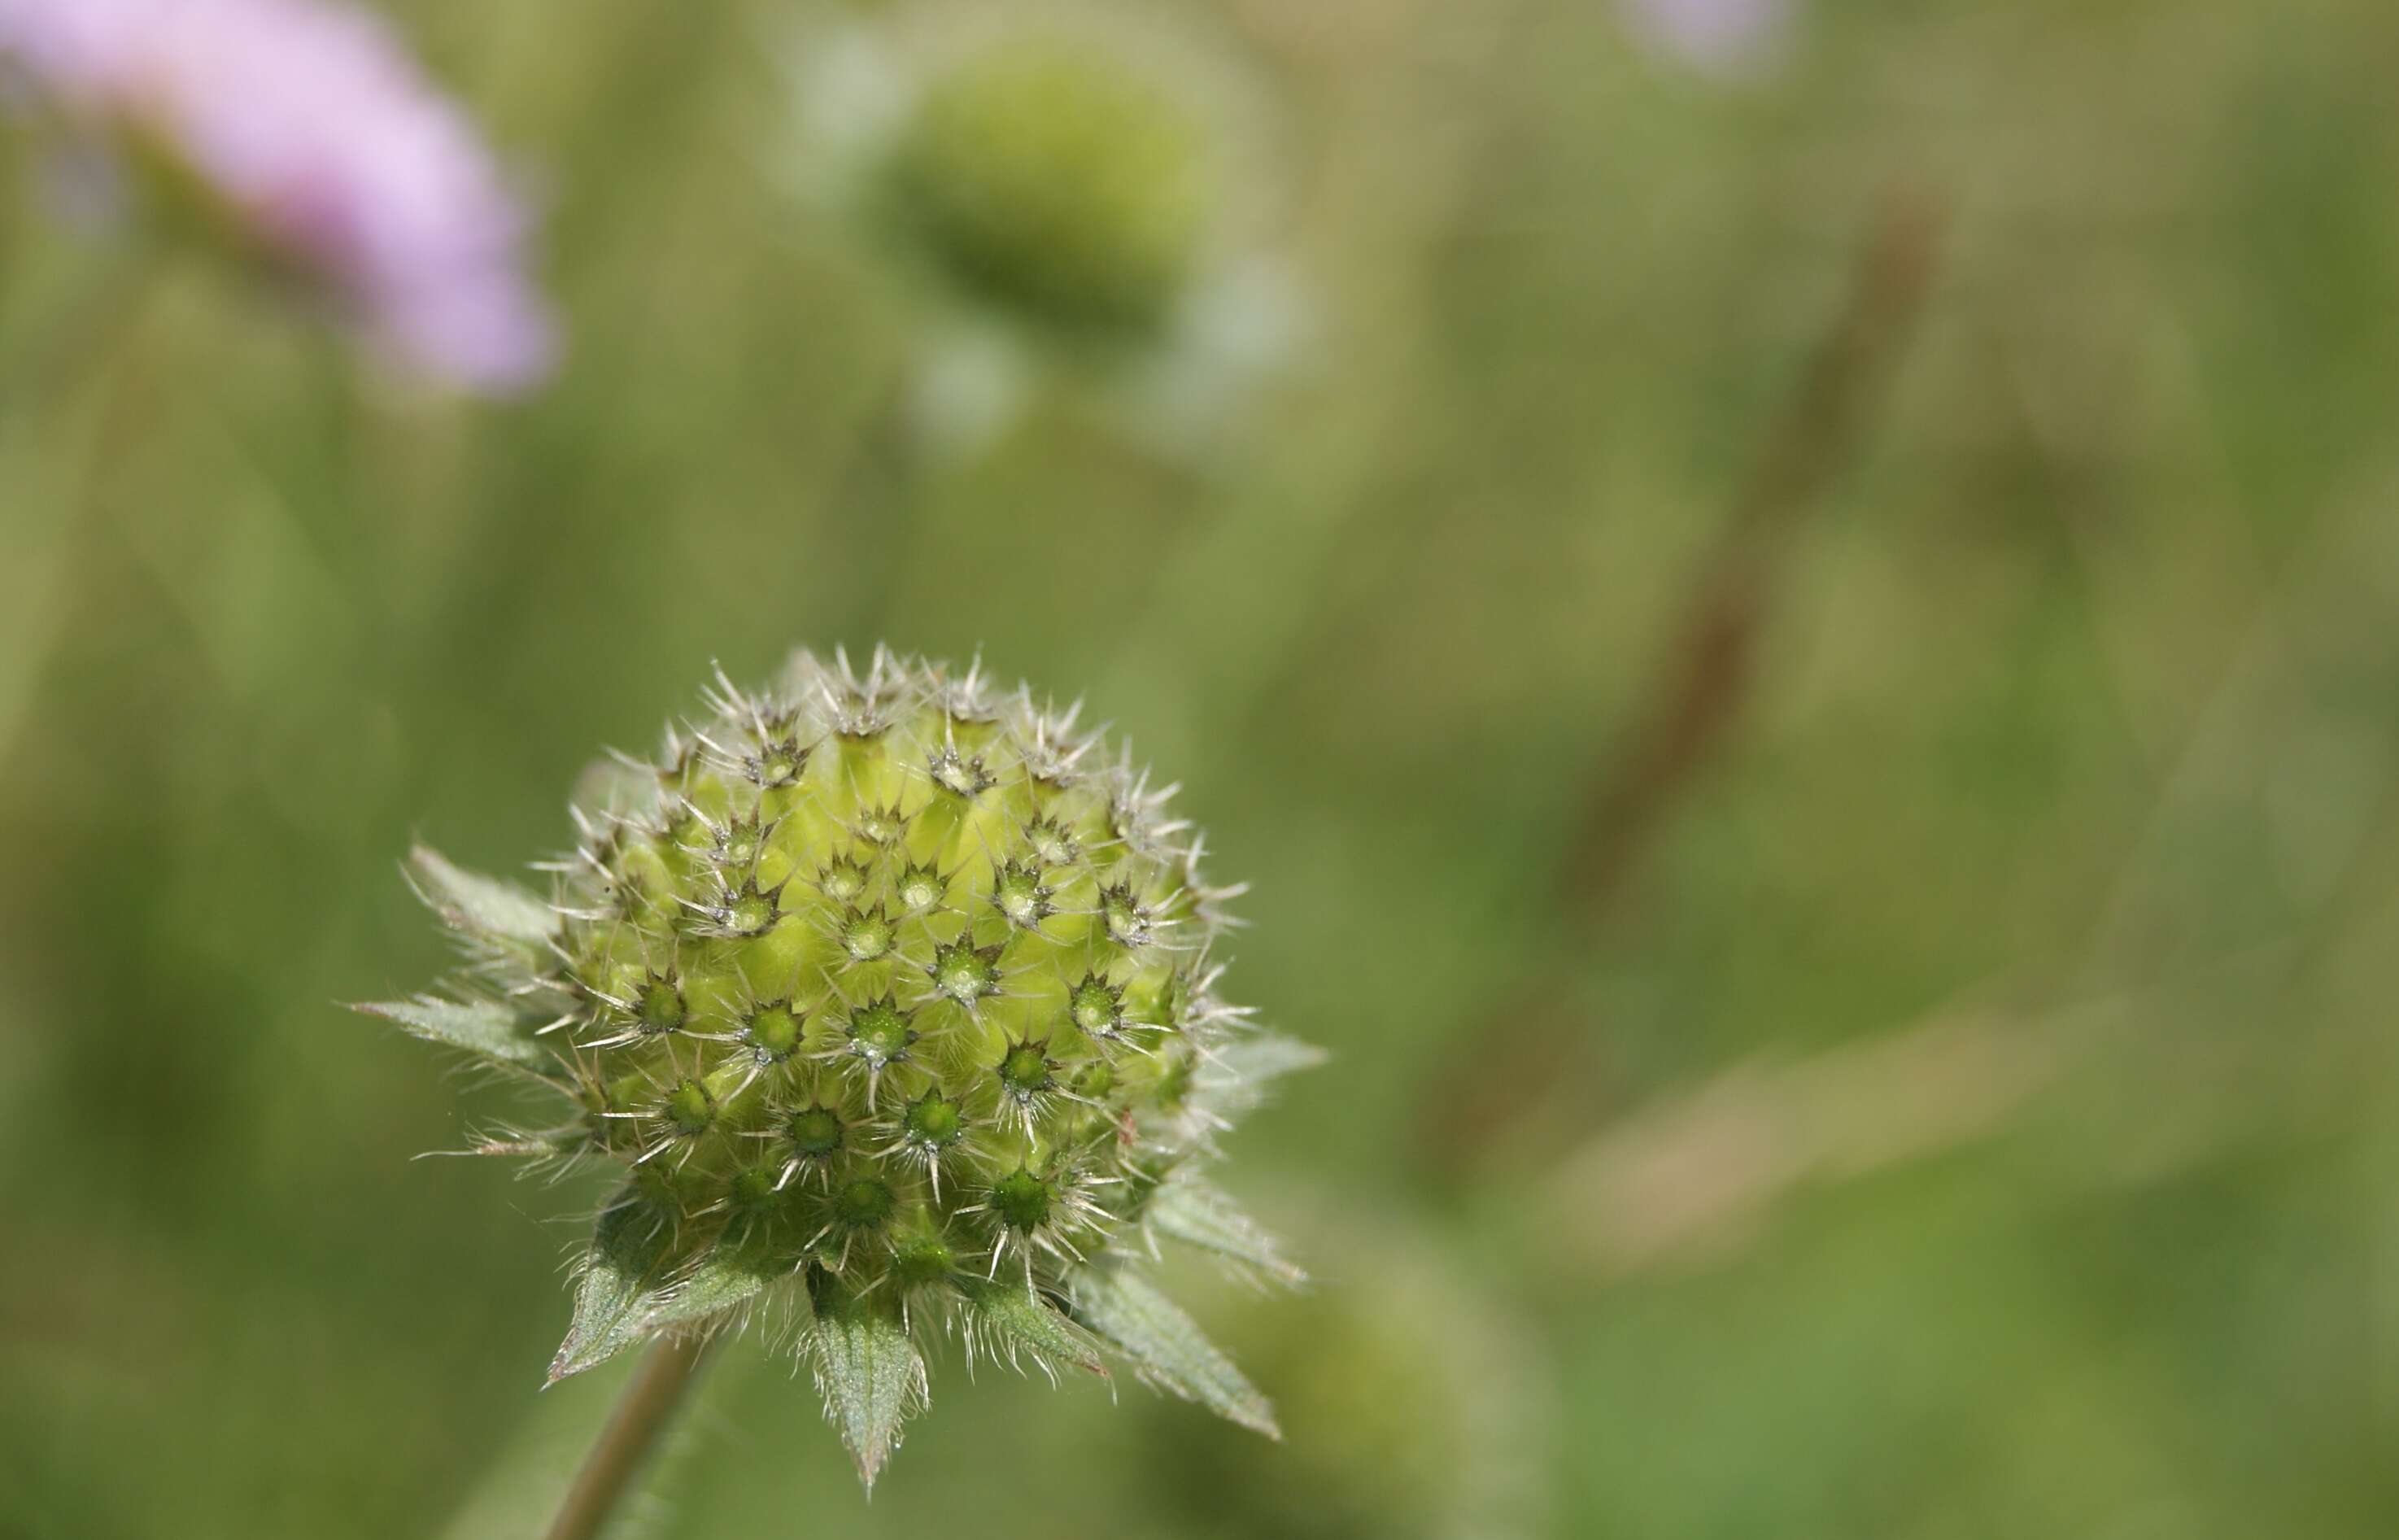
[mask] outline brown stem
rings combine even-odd
[[[1695,576],[1625,750],[1599,783],[1560,871],[1560,889],[1575,920],[1587,924],[1604,912],[1671,807],[1713,756],[1749,697],[1756,650],[1785,570],[1787,539],[1858,447],[1864,411],[1899,352],[1929,287],[1939,222],[1937,208],[1919,196],[1898,191],[1886,196],[1855,266],[1845,309],[1812,358],[1790,402],[1773,426],[1713,551]]]
[[[600,1534],[661,1435],[709,1352],[713,1334],[687,1334],[660,1337],[648,1351],[575,1479],[547,1533],[547,1540],[591,1540]]]
[[[1621,750],[1601,771],[1557,870],[1555,888],[1565,931],[1585,935],[1600,922],[1679,801],[1716,754],[1751,695],[1756,652],[1786,572],[1791,537],[1858,447],[1869,406],[1903,346],[1930,287],[1942,218],[1938,203],[1901,189],[1885,195],[1856,261],[1845,306],[1809,360],[1788,404],[1769,428],[1753,469],[1710,554],[1694,575]],[[1555,1003],[1565,980],[1555,970],[1509,997],[1498,1018],[1461,1023],[1458,1055],[1433,1082],[1442,1088],[1421,1124],[1423,1155],[1438,1169],[1472,1156],[1526,1112],[1518,1087],[1529,1083],[1548,1087],[1553,1103],[1578,1102],[1593,1074],[1582,1035]]]

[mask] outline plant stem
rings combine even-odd
[[[1910,187],[1887,190],[1854,263],[1847,305],[1811,356],[1791,398],[1774,422],[1713,550],[1690,581],[1683,611],[1650,681],[1650,690],[1618,760],[1602,774],[1559,870],[1557,894],[1572,925],[1586,930],[1602,918],[1673,810],[1720,751],[1753,693],[1759,642],[1789,578],[1792,542],[1837,475],[1859,454],[1881,384],[1895,365],[1931,290],[1945,210],[1941,202]]]
[[[655,1446],[711,1349],[713,1334],[663,1336],[650,1348],[572,1483],[547,1533],[547,1540],[592,1540],[601,1533]]]
[[[1710,552],[1694,574],[1637,715],[1612,760],[1602,766],[1556,872],[1554,893],[1561,938],[1576,948],[1504,998],[1501,1011],[1459,1021],[1453,1049],[1421,1107],[1418,1148],[1429,1170],[1451,1172],[1487,1155],[1492,1142],[1528,1122],[1522,1085],[1547,1086],[1547,1115],[1578,1119],[1593,1095],[1586,1031],[1559,1002],[1569,993],[1583,939],[1603,925],[1637,866],[1701,776],[1715,762],[1753,696],[1760,642],[1788,578],[1795,542],[1826,491],[1859,453],[1877,401],[1931,288],[1945,209],[1941,200],[1903,186],[1885,193],[1851,269],[1849,298],[1769,429],[1749,477]]]

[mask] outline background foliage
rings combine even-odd
[[[630,0],[419,1],[396,8],[431,64],[540,175],[570,361],[546,395],[494,409],[381,391],[333,344],[186,263],[125,276],[18,187],[0,208],[0,1533],[74,1536],[523,1533],[613,1384],[534,1392],[565,1313],[556,1264],[588,1194],[520,1183],[496,1164],[409,1158],[455,1142],[462,1085],[332,1002],[401,993],[444,961],[393,865],[413,831],[488,870],[563,844],[562,795],[596,742],[644,743],[715,659],[759,678],[793,644],[894,642],[1078,691],[1188,790],[1225,875],[1254,880],[1234,993],[1338,1056],[1242,1132],[1232,1184],[1293,1224],[1321,1286],[1297,1306],[1222,1294],[1200,1310],[1287,1411],[1280,1452],[1146,1394],[951,1375],[871,1509],[782,1360],[730,1352],[658,1493],[657,1534],[1294,1535],[2369,1536],[2399,1522],[2399,1295],[2392,1289],[2399,654],[2399,120],[2388,109],[2399,15],[2375,0],[1823,5],[1773,71],[1727,81],[1647,51],[1606,7],[1226,0],[1198,17],[1252,57],[1273,101],[1287,252],[1308,301],[1291,368],[1209,453],[1160,455],[1064,391],[982,452],[895,478],[871,427],[908,354],[915,300],[853,232],[781,191],[790,149],[781,8]],[[1597,921],[1561,920],[1562,852],[1660,669],[1677,613],[1894,177],[1948,212],[1924,323],[1835,489],[1779,554],[1747,709]],[[1439,1499],[1391,1482],[1451,1461]]]

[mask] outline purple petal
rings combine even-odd
[[[428,83],[386,25],[365,13],[312,0],[0,0],[0,61],[11,61],[48,108],[102,139],[137,132],[182,160],[263,245],[319,282],[378,350],[414,371],[470,390],[513,390],[535,383],[549,367],[556,350],[548,309],[524,271],[528,216],[464,115]]]

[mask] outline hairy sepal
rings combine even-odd
[[[412,848],[404,869],[418,897],[454,929],[483,941],[537,948],[546,944],[560,929],[560,917],[547,901],[513,884],[459,868],[430,847],[420,844]]]
[[[891,1300],[856,1297],[827,1279],[815,1297],[815,1318],[807,1330],[807,1356],[828,1415],[852,1456],[862,1482],[870,1489],[891,1453],[899,1447],[902,1422],[923,1405],[927,1391],[926,1365]]]
[[[1276,1439],[1281,1437],[1269,1402],[1205,1335],[1188,1316],[1144,1278],[1121,1269],[1086,1274],[1075,1281],[1072,1304],[1076,1319],[1131,1358],[1142,1379],[1199,1404],[1238,1425]]]
[[[495,1001],[453,1001],[427,994],[403,1001],[359,1003],[351,1008],[395,1022],[413,1036],[464,1051],[492,1064],[553,1080],[558,1075],[559,1062],[522,1014]]]
[[[1284,1075],[1319,1067],[1328,1060],[1325,1051],[1312,1045],[1273,1033],[1261,1032],[1235,1038],[1216,1047],[1210,1058],[1200,1064],[1193,1076],[1193,1100],[1219,1116],[1232,1118],[1254,1109],[1266,1099],[1273,1082]]]
[[[594,1367],[638,1343],[648,1333],[647,1316],[665,1301],[664,1278],[672,1239],[672,1220],[630,1186],[599,1216],[589,1249],[579,1265],[571,1326],[549,1370],[549,1384]]]
[[[1279,1242],[1221,1191],[1196,1177],[1180,1176],[1165,1184],[1153,1197],[1146,1211],[1149,1224],[1159,1235],[1214,1254],[1275,1283],[1291,1286],[1306,1282],[1306,1273],[1284,1255]]]
[[[578,1270],[573,1319],[549,1370],[549,1383],[592,1368],[651,1336],[668,1331],[708,1328],[730,1320],[786,1275],[752,1239],[728,1231],[694,1260],[683,1260],[676,1243],[674,1217],[630,1185],[601,1216]]]
[[[969,1291],[967,1304],[967,1337],[970,1351],[982,1349],[1013,1363],[1026,1356],[1054,1380],[1058,1368],[1072,1368],[1105,1379],[1109,1374],[1097,1340],[1033,1290],[1010,1283],[993,1283]]]

